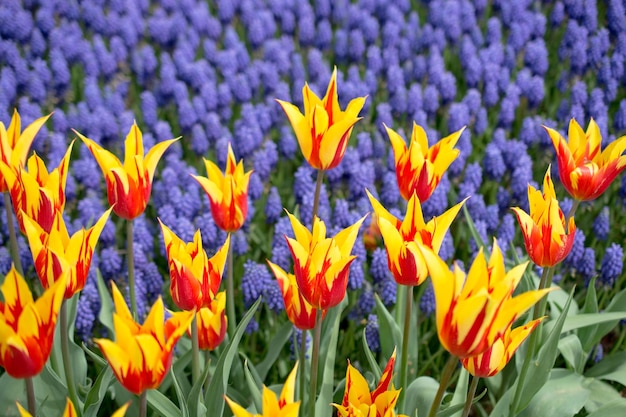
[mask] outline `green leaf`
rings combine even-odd
[[[205,403],[207,410],[207,415],[213,417],[219,417],[223,414],[225,402],[224,397],[228,384],[229,376],[233,360],[239,348],[239,344],[242,336],[249,322],[261,303],[260,297],[250,308],[237,327],[235,333],[225,349],[220,356],[210,383],[208,389],[206,390]]]
[[[586,372],[586,376],[617,382],[623,385],[626,385],[626,352],[623,351],[606,357],[593,367]]]
[[[278,330],[269,342],[267,346],[269,346],[268,352],[261,362],[255,367],[261,380],[264,381],[267,376],[267,374],[281,353],[283,347],[289,340],[293,332],[293,326],[291,322],[285,322]]]
[[[108,364],[104,358],[98,355],[92,351],[86,346],[84,342],[83,342],[81,346],[84,351],[89,355],[92,360],[102,367],[108,367]]]
[[[115,377],[110,367],[108,366],[102,369],[88,393],[83,408],[83,417],[96,417],[101,404],[105,397],[109,386]]]
[[[588,286],[585,301],[581,311],[584,314],[594,314],[598,313],[597,293],[595,287],[596,278],[594,277],[590,282]],[[584,352],[590,352],[593,347],[600,339],[596,340],[597,326],[588,326],[579,329],[578,336],[581,342]]]
[[[373,353],[369,347],[365,333],[365,329],[363,329],[363,338],[362,336],[363,349],[371,370],[374,374],[376,380],[379,381],[382,375],[382,372],[378,363],[374,357]]]
[[[394,348],[401,349],[402,339],[402,333],[398,324],[382,302],[377,294],[375,294],[376,307],[379,326],[379,332],[382,356],[388,359],[392,355]],[[400,355],[401,351],[396,353]]]
[[[112,299],[107,287],[98,269],[96,269],[97,283],[98,290],[100,298],[101,306],[100,311],[98,317],[99,321],[107,328],[109,334],[114,335],[115,331],[113,323],[113,314],[114,308]]]
[[[463,213],[468,224],[469,230],[472,237],[476,243],[478,247],[484,247],[485,244],[476,228],[472,218],[466,205],[464,204],[462,208],[463,209]]]
[[[315,417],[320,417],[331,416],[333,408],[330,405],[333,401],[334,370],[340,319],[342,312],[348,304],[347,297],[344,297],[344,300],[338,305],[330,310],[326,315],[324,322],[326,325],[322,336],[322,340],[326,349],[325,357],[320,357],[323,361],[324,366],[322,374],[322,382],[319,396],[315,405]]]
[[[624,399],[616,389],[607,383],[595,378],[586,378],[586,387],[591,391],[587,401],[585,404],[586,411],[590,413],[600,409],[606,405],[615,401],[621,401],[626,405],[626,399]],[[626,413],[622,413],[621,415],[626,415]]]
[[[622,312],[605,312],[600,313],[582,314],[573,315],[566,318],[562,331],[564,333],[573,330],[590,326],[597,326],[602,323],[612,322],[611,330],[621,320],[626,319],[626,311]]]
[[[611,417],[622,416],[626,415],[626,400],[622,398],[623,399],[616,400],[610,403],[605,405],[593,412],[586,417]]]
[[[569,334],[561,339],[558,344],[558,349],[570,367],[579,374],[582,374],[587,358],[587,354],[583,350],[580,340],[576,334]]]
[[[202,396],[201,398],[202,388],[204,383],[208,377],[210,372],[210,368],[209,363],[207,363],[201,376],[198,381],[195,382],[190,391],[188,396],[187,403],[189,407],[189,412],[190,416],[199,416],[206,415],[206,410],[204,406],[201,402]]]
[[[183,391],[176,375],[171,368],[170,372],[179,404],[179,408],[181,412],[182,417],[188,417],[190,416],[187,402]],[[198,416],[193,416],[196,417]]]
[[[449,404],[449,406],[461,405],[461,407],[456,414],[460,415],[465,402],[468,390],[469,384],[469,380],[470,374],[466,369],[462,367],[460,371],[455,390],[452,398]]]
[[[552,378],[536,393],[528,405],[519,415],[519,417],[547,416],[554,417],[572,417],[578,413],[583,407],[589,395],[589,390],[584,387],[584,377],[573,372],[563,369],[555,369],[552,374]]]
[[[255,369],[252,372],[248,358],[243,355],[245,359],[244,360],[244,372],[246,377],[246,381],[252,397],[253,402],[258,413],[262,411],[262,395],[261,391],[263,383]],[[254,366],[251,368],[254,369]]]
[[[416,379],[408,386],[405,397],[405,414],[413,416],[411,415],[425,416],[428,414],[434,398],[439,387],[439,382],[431,377],[421,376]]]
[[[617,293],[612,299],[610,303],[604,311],[604,314],[615,312],[626,312],[626,288]],[[595,330],[595,343],[590,342],[592,346],[598,343],[600,339],[613,330],[618,323],[618,320],[614,320],[598,324]]]
[[[181,410],[168,398],[164,394],[157,390],[152,389],[147,391],[147,400],[149,405],[157,412],[165,417],[183,417]]]

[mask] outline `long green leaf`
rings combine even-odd
[[[181,412],[182,417],[188,417],[190,416],[186,397],[183,391],[176,375],[171,368],[170,372],[179,404],[179,408]],[[198,416],[193,416],[196,417]]]
[[[402,342],[402,334],[399,325],[380,299],[376,293],[375,296],[376,306],[379,325],[379,332],[382,356],[388,359],[392,355],[394,348],[398,349],[397,353],[399,358],[401,354],[400,350]]]
[[[183,417],[181,410],[170,400],[162,393],[160,391],[151,389],[147,393],[147,400],[149,405],[156,411],[161,414],[165,417]]]
[[[293,331],[293,326],[290,322],[286,322],[277,331],[268,344],[269,349],[266,355],[261,362],[257,365],[255,367],[261,380],[264,381],[267,376],[267,374],[281,353],[283,347],[289,340]]]
[[[382,375],[382,372],[378,363],[375,359],[373,353],[369,347],[365,333],[365,329],[364,328],[362,337],[363,349],[369,364],[370,368],[374,374],[376,380],[379,381]]]
[[[200,416],[205,415],[206,411],[204,404],[201,404],[201,398],[202,389],[204,382],[207,378],[210,372],[210,368],[209,363],[207,363],[201,376],[198,381],[195,382],[190,391],[187,402],[189,406],[189,412],[190,416]]]
[[[567,332],[573,330],[590,326],[597,326],[603,323],[613,323],[611,327],[612,329],[621,320],[626,319],[626,311],[622,312],[606,312],[586,314],[579,314],[567,317],[563,326],[562,332]]]
[[[584,385],[584,377],[571,371],[563,369],[555,369],[552,373],[552,377],[534,396],[528,405],[521,413],[518,417],[550,416],[551,417],[573,417],[582,409],[589,395],[589,391]]]
[[[96,417],[102,403],[106,395],[109,386],[115,377],[110,367],[108,366],[102,369],[88,393],[85,402],[83,410],[83,417]]]
[[[587,417],[611,417],[622,416],[626,415],[626,400],[620,399],[605,405],[604,406],[589,414]]]
[[[250,308],[237,327],[235,333],[220,357],[205,396],[205,403],[207,410],[207,416],[215,417],[219,417],[223,415],[225,402],[224,397],[227,387],[232,363],[239,348],[239,344],[242,336],[248,324],[261,303],[260,297]]]
[[[586,376],[617,382],[623,385],[626,385],[626,352],[620,352],[606,357],[593,367],[586,372]]]
[[[97,285],[100,298],[101,306],[100,311],[98,317],[99,321],[106,327],[108,331],[111,335],[115,334],[112,315],[114,310],[113,302],[111,296],[105,283],[101,275],[99,270],[96,270],[97,281]]]
[[[405,409],[405,413],[410,416],[417,414],[419,416],[423,416],[427,415],[431,406],[439,386],[439,382],[431,377],[424,376],[420,376],[411,383],[409,385],[406,392]]]
[[[246,381],[254,404],[256,409],[259,414],[262,410],[262,395],[261,391],[263,383],[260,379],[258,373],[254,370],[254,366],[252,366],[252,371],[250,365],[249,361],[246,357],[244,360],[244,372],[246,377]]]
[[[595,287],[596,278],[594,277],[590,282],[588,286],[584,305],[580,311],[584,314],[595,314],[599,312],[598,310],[597,293]],[[596,340],[597,328],[596,326],[589,326],[578,329],[578,336],[581,342],[584,351],[589,352],[597,342]]]

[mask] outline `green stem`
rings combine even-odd
[[[476,391],[480,377],[473,376],[472,381],[467,395],[465,404],[463,410],[462,417],[468,417],[470,412],[473,400],[475,396]]]
[[[197,313],[195,313],[191,326],[192,353],[192,385],[195,385],[200,378],[201,374],[200,369],[200,364],[199,343],[198,336],[197,317]]]
[[[133,220],[127,220],[127,254],[128,272],[129,294],[131,305],[131,311],[134,319],[138,321],[138,317],[137,302],[135,292],[134,255],[134,241]]]
[[[300,361],[298,374],[299,378],[299,397],[300,401],[304,401],[306,379],[305,375],[306,353],[306,342],[307,330],[301,330],[301,337],[299,353],[299,361]],[[294,334],[294,337],[297,342],[297,338]]]
[[[211,351],[207,350],[204,352],[205,360],[205,361],[204,365],[207,369],[210,365],[211,360],[210,356],[210,352]],[[204,382],[205,393],[208,388],[210,383],[211,376],[209,371]]]
[[[36,401],[35,397],[34,386],[32,377],[26,377],[25,380],[27,395],[28,410],[29,412],[32,416],[36,416]]]
[[[141,393],[140,397],[139,408],[139,417],[146,417],[147,415],[147,390],[145,390]]]
[[[237,326],[235,308],[234,286],[233,279],[234,281],[233,260],[233,250],[232,235],[231,237],[231,242],[228,249],[227,260],[227,283],[226,281],[227,288],[226,292],[227,298],[227,307],[228,325],[228,329],[229,337],[233,338]]]
[[[318,212],[321,189],[323,182],[324,171],[322,170],[318,170],[314,197],[314,201],[312,215],[312,224]]]
[[[413,301],[413,286],[406,286],[405,288],[406,294],[404,324],[401,356],[400,375],[400,385],[402,389],[400,392],[398,402],[401,410],[404,410],[404,394],[407,388],[407,365],[409,354],[408,349],[410,333],[411,313]]]
[[[63,300],[60,311],[61,341],[61,349],[63,361],[63,365],[68,391],[69,397],[77,411],[79,415],[82,413],[82,409],[80,405],[76,388],[69,349],[69,332],[67,314],[67,300]]]
[[[6,213],[7,221],[9,232],[10,245],[10,249],[13,260],[14,265],[18,273],[23,277],[24,273],[19,254],[19,249],[16,232],[15,226],[13,221],[13,217],[12,202],[8,192],[4,193],[4,205]]]
[[[450,356],[450,357],[444,367],[441,378],[440,382],[439,387],[435,396],[429,412],[428,417],[435,417],[439,409],[442,398],[449,383],[452,375],[455,369],[459,359],[455,356]]]
[[[309,394],[309,416],[315,416],[315,407],[317,391],[317,386],[318,368],[320,344],[321,337],[322,317],[323,317],[321,309],[316,309],[316,321],[314,329],[313,346],[310,372],[311,376]]]
[[[576,199],[573,202],[571,207],[565,219],[565,232],[568,233],[568,223],[570,218],[574,216],[575,213],[581,202],[580,200]]]

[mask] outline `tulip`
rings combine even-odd
[[[217,164],[204,158],[207,173],[207,177],[197,176],[193,176],[198,182],[207,194],[210,204],[212,215],[217,226],[224,231],[231,232],[235,231],[242,227],[246,219],[248,210],[248,188],[250,176],[253,171],[244,172],[243,159],[237,163],[234,153],[229,143],[226,169],[223,175]]]
[[[312,233],[291,214],[287,212],[296,238],[286,237],[294,262],[294,268],[296,280],[303,297],[314,308],[325,310],[335,306],[342,301],[346,293],[350,265],[356,257],[350,255],[353,246],[358,234],[359,229],[365,218],[363,217],[355,223],[339,232],[334,238],[326,238],[326,227],[323,221],[316,216],[313,221]]]
[[[208,307],[203,307],[199,309],[196,316],[198,333],[199,348],[203,350],[215,350],[221,344],[225,337],[227,329],[227,318],[225,313],[226,301],[226,293],[224,291],[217,293],[214,300],[210,303]]]
[[[304,107],[304,114],[294,105],[285,101],[277,100],[286,114],[294,130],[304,157],[313,168],[320,170],[328,170],[336,167],[342,160],[354,125],[362,118],[357,116],[365,104],[366,97],[359,97],[351,100],[343,112],[339,106],[336,80],[337,72],[335,67],[325,95],[321,100],[305,83],[302,92]]]
[[[519,316],[543,297],[551,289],[534,290],[512,297],[513,292],[521,279],[528,262],[515,266],[506,273],[504,259],[495,238],[492,251],[488,264],[481,248],[470,268],[467,275],[455,264],[453,272],[430,248],[419,245],[430,272],[436,301],[436,321],[439,338],[444,348],[461,359],[481,354],[494,345],[497,339],[501,338]]]
[[[185,243],[173,232],[159,220],[163,234],[170,272],[170,289],[174,303],[183,310],[191,310],[209,306],[219,289],[225,266],[230,240],[229,235],[223,245],[210,260],[202,246],[202,238],[199,230],[195,232],[193,242]]]
[[[27,170],[23,168],[12,168],[4,162],[0,162],[0,171],[5,179],[22,233],[26,233],[22,218],[22,211],[34,220],[47,232],[51,230],[56,212],[63,212],[65,204],[65,188],[70,156],[73,146],[73,142],[68,148],[58,167],[49,172],[41,158],[35,154],[28,159]]]
[[[44,291],[43,295],[35,301],[29,288],[23,277],[12,267],[6,276],[0,289],[5,302],[0,301],[0,366],[4,368],[9,375],[15,378],[30,378],[41,372],[51,352],[57,319],[63,298],[65,286],[65,278],[61,277],[57,282]]]
[[[422,204],[431,196],[447,169],[460,153],[458,149],[454,148],[465,128],[459,130],[442,139],[429,148],[426,133],[422,127],[414,123],[410,145],[408,149],[404,140],[399,134],[386,126],[385,127],[393,148],[397,180],[401,195],[405,200],[409,200],[414,191]]]
[[[558,202],[550,175],[550,167],[544,176],[543,194],[532,186],[528,185],[529,214],[517,207],[512,208],[516,215],[521,228],[527,252],[531,260],[540,267],[554,266],[563,260],[570,252],[574,243],[576,230],[574,218],[570,217],[567,223]]]
[[[86,283],[94,250],[100,235],[109,217],[111,208],[100,217],[94,226],[87,230],[83,228],[75,233],[70,237],[65,224],[62,213],[58,211],[54,214],[54,220],[51,228],[48,233],[34,220],[29,217],[26,213],[22,213],[23,223],[32,254],[37,273],[44,288],[48,288],[62,276],[67,276],[64,298],[69,299],[76,293],[82,290]]]
[[[490,377],[495,375],[501,371],[508,363],[521,344],[534,330],[544,318],[539,318],[528,323],[513,330],[507,329],[505,333],[496,339],[493,345],[483,353],[472,357],[463,358],[461,362],[465,369],[473,375],[477,377]]]
[[[130,392],[139,395],[148,389],[153,389],[159,386],[171,366],[174,346],[189,327],[193,319],[194,311],[174,312],[166,322],[164,318],[164,304],[160,297],[153,305],[143,325],[138,324],[134,321],[122,295],[113,282],[112,288],[115,311],[113,317],[116,340],[100,339],[93,339],[106,358],[119,382]]]
[[[37,119],[25,128],[23,132],[21,130],[21,117],[15,109],[11,121],[7,129],[4,124],[0,121],[0,160],[10,168],[14,170],[18,170],[23,167],[26,161],[28,153],[35,136],[51,115],[51,114]],[[0,192],[4,192],[8,191],[4,178],[0,177]]]
[[[551,139],[556,152],[560,179],[564,187],[573,198],[580,201],[586,201],[595,199],[601,195],[613,181],[626,167],[626,156],[622,154],[626,148],[626,136],[622,136],[611,143],[602,151],[601,144],[602,139],[600,129],[592,118],[585,133],[575,119],[571,119],[569,126],[568,137],[568,142],[554,129],[545,127]]]
[[[302,295],[298,287],[295,275],[285,271],[279,266],[269,261],[267,261],[279,284],[283,298],[285,309],[289,319],[298,329],[305,330],[310,330],[315,327],[316,317],[316,309],[311,306]]]
[[[295,383],[298,364],[296,364],[284,384],[279,399],[276,398],[276,394],[271,390],[264,386],[263,388],[262,401],[263,405],[262,414],[251,414],[242,407],[227,397],[225,399],[235,417],[298,417],[300,401],[294,402]]]
[[[450,226],[465,201],[464,200],[451,208],[441,215],[433,218],[426,223],[423,217],[421,205],[416,193],[414,192],[409,200],[405,217],[402,222],[390,213],[367,191],[368,196],[373,207],[376,217],[387,251],[389,268],[398,284],[411,286],[420,285],[428,277],[428,270],[418,246],[420,244],[427,246],[437,253]]]
[[[144,157],[142,133],[135,122],[131,128],[125,140],[125,158],[123,163],[114,155],[90,139],[75,131],[78,136],[87,146],[95,158],[103,173],[107,184],[108,203],[113,207],[113,211],[120,217],[129,220],[136,218],[145,211],[151,192],[152,183],[156,166],[163,154],[177,139],[172,139],[160,142],[151,148]]]
[[[77,417],[77,413],[74,406],[69,398],[67,398],[66,405],[62,417]],[[126,403],[111,415],[111,417],[123,417],[130,404],[131,403]],[[21,417],[34,417],[30,413],[23,408],[18,402],[16,404],[20,413]]]
[[[343,417],[397,417],[394,409],[401,390],[394,389],[391,383],[392,379],[396,356],[395,350],[387,363],[377,387],[371,393],[367,381],[358,370],[349,363],[346,375],[345,389],[342,404],[333,404],[338,411],[338,416]]]

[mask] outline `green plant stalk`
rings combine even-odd
[[[197,313],[195,313],[191,326],[192,355],[192,386],[199,380],[201,375],[200,366],[199,342],[198,338],[197,317]]]
[[[133,220],[127,220],[127,254],[128,272],[129,294],[131,306],[131,312],[135,320],[138,320],[137,302],[135,294],[134,253],[134,237]]]
[[[139,417],[146,417],[147,415],[147,390],[144,390],[140,396],[139,401]]]
[[[227,278],[226,282],[227,290],[226,288],[227,302],[228,330],[229,338],[234,336],[237,325],[235,309],[234,284],[233,282],[234,278],[233,263],[233,246],[232,241],[229,245],[227,256]]]
[[[413,301],[413,286],[405,286],[406,299],[403,334],[400,371],[400,385],[402,389],[400,392],[398,402],[401,410],[404,410],[405,393],[407,388],[407,365],[409,354],[408,349],[410,333],[411,312]]]
[[[510,415],[513,416],[517,415],[517,411],[521,397],[523,386],[533,358],[535,353],[537,343],[537,339],[540,335],[541,331],[541,322],[536,330],[534,330],[530,336],[526,353],[519,377],[517,378],[515,393],[512,401],[510,405]],[[539,285],[539,290],[543,289],[550,285],[554,270],[553,266],[543,268],[542,276]],[[534,320],[545,315],[547,304],[547,296],[544,296],[539,303],[535,304],[533,312],[533,320]]]
[[[323,315],[321,309],[316,309],[316,321],[314,329],[313,346],[311,361],[310,375],[311,375],[309,394],[309,416],[315,416],[315,408],[317,389],[318,366],[321,335],[322,319]]]
[[[473,376],[472,381],[466,397],[466,401],[463,409],[462,416],[463,417],[468,417],[470,412],[473,400],[475,396],[476,391],[480,377]]]
[[[452,375],[456,367],[458,360],[457,356],[450,356],[444,367],[441,378],[440,383],[429,412],[428,417],[435,417],[439,409],[442,398],[449,383]]]
[[[29,413],[33,416],[36,416],[36,401],[35,397],[34,386],[32,377],[27,377],[29,378],[25,378],[26,389],[27,393],[27,401],[28,409]]]
[[[322,170],[318,170],[314,198],[313,210],[312,215],[312,223],[313,221],[317,215],[318,210],[319,206],[319,202],[321,190],[321,188],[323,181],[324,171]]]
[[[69,351],[69,330],[67,316],[67,300],[63,300],[60,311],[61,341],[61,349],[63,361],[63,365],[69,397],[77,411],[79,416],[83,413],[80,405],[75,383],[70,354]]]
[[[306,342],[307,330],[302,330],[301,337],[300,347],[299,352],[299,359],[300,361],[298,374],[299,382],[299,397],[300,401],[304,402],[305,393],[305,389],[306,379],[305,375],[306,353]],[[294,338],[297,340],[294,334]]]
[[[19,253],[19,249],[15,227],[13,221],[13,217],[12,202],[8,193],[9,192],[4,193],[4,205],[6,213],[7,221],[9,232],[10,245],[10,249],[13,260],[14,265],[18,273],[22,276],[24,275],[23,269],[20,258]]]
[[[568,227],[568,223],[570,218],[574,216],[575,213],[581,202],[580,200],[576,199],[575,198],[570,209],[566,216],[565,221],[565,232],[567,233],[569,232]]]
[[[205,361],[204,366],[206,367],[205,369],[210,367],[211,358],[210,357],[210,351],[205,349],[204,353],[204,357]],[[207,372],[206,378],[204,382],[204,390],[208,389],[210,383],[211,377],[211,376],[210,372]]]

